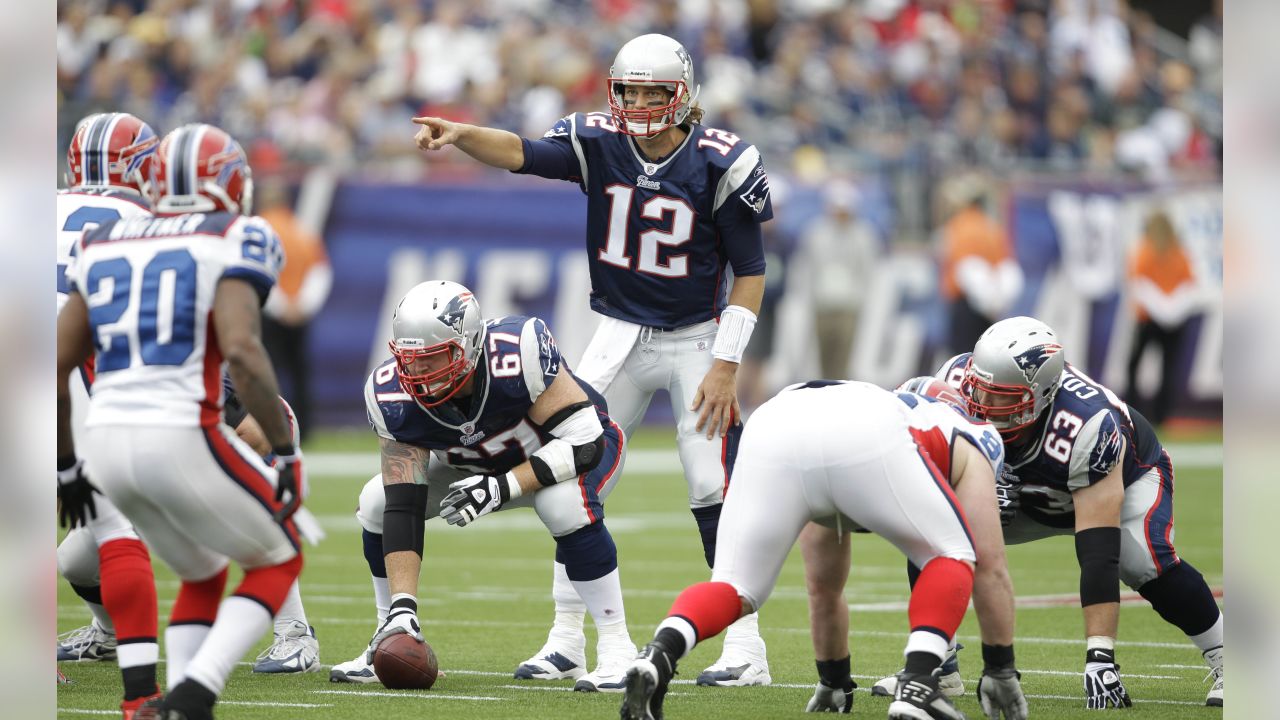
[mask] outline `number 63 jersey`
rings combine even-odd
[[[68,274],[69,291],[81,294],[87,302],[97,373],[85,426],[112,425],[212,426],[219,422],[223,392],[221,367],[223,360],[213,324],[213,304],[218,282],[226,277],[247,281],[264,301],[285,261],[279,239],[264,219],[219,212],[130,218],[106,222],[84,233],[77,245],[77,258]]]
[[[1070,493],[1101,481],[1118,465],[1122,466],[1123,483],[1126,488],[1160,462],[1163,450],[1150,424],[1136,411],[1131,409],[1110,390],[1067,363],[1054,399],[1041,421],[1041,434],[1020,457],[1007,456],[1003,472],[1004,479],[1019,485],[1022,511],[1040,524],[1057,528],[1074,528],[1074,504]],[[971,353],[962,353],[944,364],[937,376],[958,389]]]

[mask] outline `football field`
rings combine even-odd
[[[428,522],[419,599],[424,632],[445,674],[430,691],[389,691],[379,685],[330,684],[327,665],[349,660],[364,648],[376,625],[371,589],[354,512],[359,489],[378,469],[372,433],[323,434],[306,447],[313,491],[307,504],[328,533],[321,545],[306,548],[302,590],[308,618],[319,636],[324,673],[265,677],[249,672],[252,655],[235,671],[215,712],[224,719],[297,718],[324,720],[419,718],[616,718],[620,696],[571,693],[572,682],[516,682],[510,676],[516,665],[541,647],[553,616],[549,590],[554,543],[531,510],[504,512],[462,529]],[[636,434],[625,473],[606,505],[606,519],[618,548],[629,625],[634,642],[644,644],[682,587],[709,578],[669,429],[656,427]],[[1071,537],[1062,537],[1008,550],[1019,606],[1016,652],[1033,719],[1085,717],[1080,676],[1084,652],[1080,611],[1076,597],[1078,573]],[[665,706],[668,719],[800,717],[816,681],[799,552],[793,552],[761,617],[761,631],[768,644],[773,686],[740,689],[696,688],[692,680],[720,653],[720,639],[705,642],[683,661]],[[855,535],[850,583],[852,670],[861,687],[853,707],[854,717],[884,718],[889,701],[865,692],[875,680],[898,669],[907,629],[905,559],[887,543],[873,536]],[[1204,707],[1206,669],[1196,648],[1126,588],[1117,654],[1137,716],[1166,719],[1221,717],[1222,710]],[[1222,477],[1219,438],[1208,445],[1176,444],[1171,450],[1176,470],[1176,546],[1180,555],[1199,568],[1216,592],[1222,588]],[[58,687],[58,718],[119,717],[120,679],[115,663],[62,663],[73,684]],[[960,662],[967,689],[958,706],[971,718],[982,717],[974,692],[982,668],[976,622],[971,611],[960,630]],[[59,632],[87,624],[90,615],[64,581],[57,587]],[[178,585],[172,573],[157,567],[161,616],[166,617]],[[588,620],[588,659],[594,667],[595,636]],[[234,570],[228,588],[239,582]]]

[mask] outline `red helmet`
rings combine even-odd
[[[240,146],[229,134],[214,126],[203,124],[189,124],[170,132],[161,142],[154,161],[153,181],[149,189],[155,213],[159,215],[223,211],[248,215],[252,208],[252,178],[246,155]]]
[[[121,187],[144,193],[151,176],[151,163],[160,140],[149,125],[133,115],[125,113],[101,113],[88,116],[79,123],[68,148],[66,181],[69,187],[108,186]]]
[[[967,403],[961,393],[944,381],[932,376],[919,376],[910,379],[898,386],[897,390],[901,392],[908,392],[942,401],[967,414],[968,410]]]

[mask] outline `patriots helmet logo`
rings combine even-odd
[[[1036,376],[1048,359],[1062,350],[1062,346],[1057,344],[1044,344],[1029,349],[1014,357],[1015,362],[1026,378],[1027,383],[1033,383]]]
[[[451,327],[458,335],[462,335],[465,315],[470,306],[473,296],[469,291],[452,297],[441,314],[436,317],[440,322]]]

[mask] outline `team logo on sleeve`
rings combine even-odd
[[[1028,383],[1032,383],[1039,371],[1047,361],[1051,357],[1063,349],[1059,344],[1046,344],[1031,348],[1015,357],[1014,361],[1023,373]]]
[[[740,199],[757,214],[762,213],[769,196],[769,183],[762,164],[755,169],[753,180],[744,192],[740,194]]]
[[[1114,419],[1108,415],[1103,421],[1099,429],[1098,440],[1090,454],[1090,469],[1097,473],[1104,475],[1110,472],[1119,461],[1122,442],[1122,434]]]
[[[538,338],[540,354],[542,358],[543,372],[544,375],[557,375],[559,370],[559,354],[557,346],[554,339],[544,325],[538,334]]]

